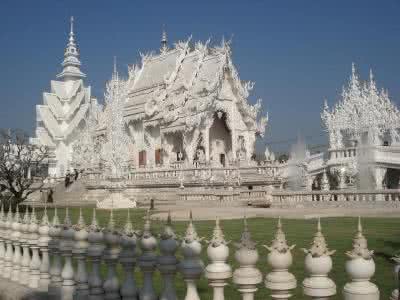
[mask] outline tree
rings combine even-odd
[[[4,194],[6,193],[13,196],[15,205],[25,200],[29,195],[43,187],[43,179],[48,175],[42,171],[45,163],[46,165],[49,155],[49,149],[44,146],[35,145],[30,143],[28,135],[20,130],[6,130],[0,129],[0,190]]]

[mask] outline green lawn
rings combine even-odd
[[[363,222],[364,232],[369,242],[369,248],[375,251],[376,272],[373,281],[378,285],[381,292],[381,299],[388,299],[395,283],[393,277],[393,265],[389,259],[400,249],[400,220],[388,218],[364,218]],[[322,220],[323,232],[331,249],[338,250],[333,257],[334,267],[330,275],[337,285],[338,294],[337,299],[341,299],[341,291],[347,279],[344,268],[346,259],[344,252],[351,249],[353,236],[356,229],[357,218],[328,218]],[[306,299],[302,294],[301,282],[305,277],[303,265],[304,261],[304,254],[299,248],[307,248],[312,239],[316,229],[316,220],[283,220],[284,229],[289,244],[297,244],[293,251],[294,263],[291,269],[298,281],[298,287],[295,291],[295,299]],[[266,261],[267,250],[261,245],[269,244],[275,232],[276,219],[256,218],[247,220],[254,240],[258,242],[258,248],[260,256],[258,267],[264,275],[269,271]],[[238,241],[242,230],[242,220],[227,220],[221,222],[223,230],[227,240]],[[206,221],[195,221],[196,228],[200,236],[210,238],[214,222]],[[204,276],[198,284],[201,299],[211,299],[211,291]],[[142,229],[144,210],[131,210],[131,215],[135,228]],[[239,294],[231,282],[226,288],[226,299],[240,299]],[[126,210],[115,210],[114,215],[118,226],[122,227],[126,219]],[[185,290],[181,276],[177,274],[176,285],[179,299],[183,299]],[[98,211],[97,215],[101,226],[106,226],[109,212],[105,211]],[[175,222],[174,226],[177,234],[183,235],[188,222]],[[256,295],[256,299],[267,299],[268,292],[262,283]],[[162,222],[154,221],[153,226],[154,233],[160,233],[162,228]],[[92,209],[84,209],[83,213],[87,223],[91,220]],[[160,278],[157,271],[154,278],[157,291],[161,289]],[[71,209],[71,217],[74,222],[78,219],[79,209]],[[230,262],[236,267],[233,256],[234,250],[231,242],[230,246],[231,252]],[[206,250],[207,245],[203,244],[203,260],[207,265]],[[64,209],[59,209],[60,221],[64,219]],[[137,270],[136,277],[139,285],[141,281]],[[49,216],[53,216],[53,211],[49,209]]]

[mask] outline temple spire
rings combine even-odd
[[[65,81],[70,80],[74,80],[84,78],[87,76],[80,70],[81,63],[79,59],[79,49],[75,40],[74,25],[74,17],[71,16],[70,22],[70,26],[69,39],[64,54],[64,59],[62,63],[63,71],[56,77]]]
[[[165,29],[165,25],[163,25],[162,36],[161,41],[161,45],[160,52],[161,54],[165,54],[168,50],[168,43],[167,34]]]

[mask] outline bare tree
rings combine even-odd
[[[21,130],[8,130],[0,129],[0,191],[13,196],[15,205],[25,200],[29,195],[43,187],[43,178],[48,175],[43,172],[39,172],[47,162],[49,155],[48,147],[35,145],[30,143],[28,135]],[[35,172],[30,176],[31,170]]]

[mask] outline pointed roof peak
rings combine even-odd
[[[86,76],[80,69],[81,63],[79,59],[80,54],[79,53],[79,49],[77,45],[75,40],[74,25],[74,18],[75,17],[71,16],[70,21],[70,29],[68,42],[64,54],[64,59],[62,63],[63,71],[57,75],[57,79],[58,78],[65,80],[73,80],[85,78]]]
[[[165,54],[168,50],[168,41],[167,34],[165,28],[165,24],[163,24],[162,34],[161,41],[161,45],[160,52],[161,54]]]

